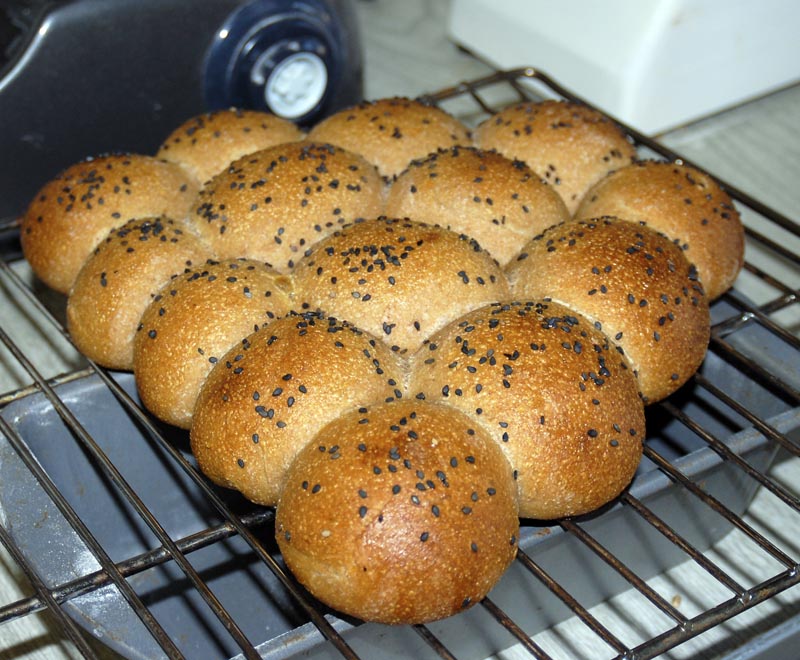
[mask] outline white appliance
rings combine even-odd
[[[790,0],[573,0],[558,3],[549,0],[452,0],[448,31],[453,40],[499,69],[532,66],[555,78],[571,90],[618,119],[646,133],[656,134],[800,80],[800,39],[796,38],[800,15],[800,3]]]

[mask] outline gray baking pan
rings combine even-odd
[[[137,425],[98,376],[88,376],[57,386],[57,393],[111,459],[173,539],[181,539],[222,522],[198,486],[162,447]],[[2,413],[114,561],[120,562],[160,547],[154,535],[92,461],[43,395],[35,394],[14,400]],[[190,561],[246,635],[266,658],[339,658],[310,623],[290,595],[241,538],[233,536],[188,554]],[[0,435],[0,520],[49,586],[60,585],[97,571],[100,565],[24,465],[6,438]],[[174,562],[168,561],[129,576],[129,582],[187,658],[236,657],[240,650]],[[738,515],[746,509],[757,485],[679,421],[655,407],[648,411],[648,444]],[[601,562],[583,543],[560,529],[527,522],[523,527],[519,546],[587,608],[627,589],[631,585]],[[653,576],[688,558],[629,507],[617,504],[580,522],[589,533],[642,578]],[[731,529],[726,520],[645,460],[630,491],[700,550],[710,547]],[[164,654],[113,584],[70,599],[64,606],[85,628],[118,653],[128,658],[156,658]],[[691,383],[670,399],[673,404],[756,468],[765,470],[776,453],[773,444],[704,388]],[[489,596],[530,635],[553,625],[573,614],[517,561]],[[800,428],[800,411],[712,351],[700,371],[704,377],[783,433]],[[516,642],[483,608],[478,607],[429,627],[453,653],[462,660],[483,658]],[[356,651],[367,658],[432,658],[430,648],[409,628],[361,624],[326,613]],[[732,334],[727,340],[761,364],[796,381],[800,372],[800,356],[756,324]],[[253,530],[265,547],[279,560],[269,521]],[[234,511],[244,514],[257,510],[234,493],[221,494]],[[187,434],[165,428],[166,438],[188,456]],[[734,312],[725,302],[713,309],[716,321]],[[135,397],[132,376],[123,373],[117,380]]]

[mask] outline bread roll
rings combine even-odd
[[[134,370],[137,387],[142,402],[157,418],[186,430],[190,427],[195,402],[201,387],[210,370],[228,350],[256,329],[289,312],[292,306],[291,297],[292,283],[290,278],[278,273],[267,264],[245,259],[233,259],[221,261],[210,261],[187,270],[173,279],[160,290],[143,314],[134,341]]]
[[[200,192],[193,219],[199,231],[213,246],[219,258],[246,257],[270,263],[281,273],[289,272],[296,262],[311,245],[345,223],[379,215],[383,207],[383,184],[374,167],[360,156],[332,146],[302,141],[280,145],[250,154],[232,163],[228,169],[214,177]]]
[[[685,250],[687,258],[696,265],[707,296],[712,301],[731,287],[743,265],[744,255],[744,229],[738,212],[728,194],[708,175],[688,165],[648,160],[641,161],[613,172],[596,184],[585,197],[576,213],[576,218],[590,218],[611,215],[635,222],[643,222],[669,237]]]
[[[480,422],[505,453],[515,471],[519,492],[519,513],[524,518],[551,519],[583,514],[601,507],[617,496],[630,482],[641,459],[645,428],[644,408],[633,373],[608,338],[583,316],[555,302],[498,302],[468,313],[433,335],[412,358],[409,394],[431,401],[446,402]]]
[[[166,218],[132,219],[109,233],[86,261],[78,275],[67,302],[67,320],[69,333],[79,351],[99,365],[118,370],[132,370],[134,337],[142,315],[153,297],[170,278],[197,263],[203,263],[210,255],[209,248],[182,223]]]
[[[165,216],[183,221],[194,201],[198,187],[192,178],[177,165],[148,156],[133,154],[114,154],[92,158],[73,164],[43,186],[31,202],[21,220],[20,238],[24,255],[36,275],[48,286],[61,293],[68,294],[81,267],[92,251],[108,234],[111,229],[122,225],[130,219]]]
[[[518,534],[516,490],[510,465],[499,448],[478,425],[452,407],[416,401],[400,401],[349,412],[326,425],[292,462],[276,511],[276,537],[287,566],[315,596],[337,610],[361,619],[391,624],[416,624],[447,617],[478,603],[499,579],[516,555]]]
[[[171,133],[158,149],[157,156],[183,166],[194,178],[200,186],[226,168],[230,163],[247,154],[280,144],[300,140],[304,135],[301,129],[289,120],[264,112],[231,108],[202,114],[188,119]]]
[[[401,397],[406,374],[398,359],[378,339],[346,322],[312,313],[291,314],[273,322],[236,345],[217,363],[208,376],[198,398],[190,431],[191,447],[202,471],[218,485],[239,490],[245,497],[259,504],[274,505],[278,498],[286,470],[294,457],[322,426],[350,409]]]
[[[471,144],[471,138],[468,130],[462,123],[442,109],[403,97],[395,97],[363,102],[355,106],[344,109],[324,119],[310,130],[308,137],[312,140],[330,143],[360,154],[376,166],[381,175],[390,179],[404,170],[412,160],[424,157],[441,148]]]
[[[626,356],[638,378],[640,392],[645,402],[655,402],[674,392],[693,375],[704,358],[710,336],[710,320],[708,302],[694,266],[689,263],[680,247],[652,228],[608,217],[593,220],[571,221],[549,229],[531,241],[520,256],[507,269],[514,297],[536,299],[548,298],[565,305],[595,322]]]
[[[434,331],[469,310],[508,296],[508,284],[497,262],[472,239],[437,226],[407,220],[381,218],[347,226],[312,247],[298,265],[294,273],[297,299],[309,305],[350,321],[380,337],[395,350],[403,352],[414,349]]]
[[[391,217],[408,217],[431,224],[437,224],[472,237],[502,265],[508,263],[531,238],[550,226],[569,219],[566,207],[558,194],[521,161],[513,161],[495,152],[479,150],[468,146],[442,150],[414,162],[391,184],[386,201],[386,214]]]
[[[528,101],[507,107],[481,123],[474,132],[475,145],[485,149],[495,149],[508,157],[523,160],[558,191],[572,214],[587,190],[610,171],[631,163],[636,155],[635,148],[618,126],[602,114],[588,107],[568,101],[547,100],[539,102]]]

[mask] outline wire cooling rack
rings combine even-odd
[[[712,306],[712,340],[706,362],[693,380],[672,397],[648,409],[644,463],[631,488],[603,512],[545,527],[524,523],[519,555],[506,576],[484,601],[464,614],[428,626],[386,627],[352,621],[326,609],[299,586],[285,569],[272,539],[273,513],[209,486],[193,465],[185,435],[157,423],[139,406],[131,375],[110,373],[75,356],[75,369],[49,378],[37,363],[42,341],[34,334],[17,331],[5,309],[0,319],[1,367],[31,384],[0,397],[0,537],[29,595],[0,605],[0,626],[44,610],[80,654],[143,657],[487,658],[504,651],[517,657],[554,658],[579,656],[579,645],[592,644],[590,657],[650,659],[736,621],[746,611],[775,602],[767,628],[790,640],[798,607],[786,607],[780,597],[799,582],[797,544],[791,532],[800,526],[797,484],[780,476],[800,465],[800,340],[786,325],[775,320],[798,314],[798,224],[722,181],[747,223],[747,262],[740,281],[757,285],[730,291]],[[422,97],[473,125],[504,106],[523,99],[578,98],[534,68],[500,72]],[[8,255],[0,262],[0,283],[9,310],[34,321],[54,353],[71,351],[62,320],[63,300],[51,296],[27,276],[24,262],[14,252],[15,222],[6,222],[0,240]],[[623,126],[644,156],[687,161],[649,138]],[[685,567],[702,577],[681,592],[662,577]],[[766,518],[752,520],[754,502],[766,502]],[[554,627],[568,632],[546,637]]]

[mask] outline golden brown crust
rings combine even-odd
[[[730,197],[710,176],[688,165],[649,160],[641,161],[613,172],[596,184],[585,197],[574,217],[583,219],[611,215],[635,222],[643,222],[669,237],[685,250],[687,258],[696,265],[708,297],[713,300],[730,288],[743,266],[744,250],[744,231],[739,214]]]
[[[397,357],[371,335],[345,322],[313,313],[291,314],[273,322],[233,347],[210,372],[200,392],[190,433],[192,449],[202,471],[217,484],[238,490],[251,501],[274,506],[281,489],[285,472],[294,457],[324,424],[351,409],[401,396],[405,372]]]
[[[174,130],[164,141],[157,151],[157,157],[182,165],[194,178],[200,186],[223,170],[232,162],[245,155],[273,146],[302,139],[304,132],[289,120],[264,112],[231,108],[202,114],[189,119]]]
[[[80,268],[68,304],[68,325],[79,350],[106,367],[134,370],[143,403],[161,420],[188,429],[199,468],[214,482],[276,509],[276,536],[288,566],[316,597],[346,614],[383,623],[421,623],[447,617],[481,600],[503,574],[516,553],[519,517],[549,519],[585,514],[612,501],[629,483],[641,458],[645,403],[663,399],[687,380],[703,360],[709,334],[708,300],[686,256],[724,251],[734,257],[721,268],[726,289],[741,266],[740,222],[728,201],[698,173],[671,166],[668,186],[681,174],[681,204],[704,213],[688,220],[723,234],[728,219],[738,230],[696,243],[672,206],[665,221],[642,217],[651,227],[610,217],[568,222],[589,187],[606,177],[580,211],[596,215],[605,190],[635,157],[634,147],[612,122],[585,107],[565,102],[521,103],[484,122],[474,136],[446,111],[398,97],[360,104],[319,123],[307,138],[290,122],[256,112],[223,111],[191,118],[166,139],[155,158],[122,155],[80,164],[43,188],[23,221],[23,247],[37,275],[66,292],[62,271]],[[148,198],[139,206],[109,205],[114,196]],[[627,201],[613,212],[632,217],[635,206]],[[50,237],[62,215],[65,239]],[[91,246],[74,250],[72,233]]]
[[[421,160],[416,160],[392,183],[387,195],[386,214],[391,217],[407,217],[430,224],[435,224],[471,236],[502,265],[508,263],[530,239],[548,227],[569,219],[569,214],[560,196],[521,161],[509,159],[498,153],[467,146],[441,150]]]
[[[245,257],[269,263],[280,272],[287,273],[309,247],[345,223],[380,215],[383,207],[383,184],[374,167],[358,155],[332,146],[302,141],[280,145],[253,153],[233,162],[229,168],[216,176],[201,190],[192,219],[199,232],[214,248],[219,258]]]
[[[459,145],[467,145],[471,143],[469,131],[462,123],[442,109],[403,97],[393,97],[364,102],[336,113],[324,119],[310,130],[309,139],[334,144],[362,155],[376,166],[381,175],[389,179],[399,174],[415,159],[422,158],[439,149]]]
[[[153,297],[170,278],[197,263],[202,263],[211,256],[208,247],[183,223],[167,218],[133,219],[111,232],[97,247],[81,268],[67,302],[67,320],[69,332],[77,348],[91,360],[111,369],[132,370],[134,336],[142,315]]]
[[[279,273],[266,264],[245,259],[232,259],[221,261],[210,261],[187,270],[173,279],[160,290],[143,314],[134,341],[134,370],[138,392],[143,403],[158,419],[185,429],[190,427],[195,403],[201,387],[212,367],[233,346],[257,329],[290,312],[292,283],[290,278]]]
[[[497,446],[480,427],[452,407],[421,402],[401,401],[347,413],[323,428],[292,464],[276,511],[276,537],[287,565],[316,596],[338,610],[359,618],[391,624],[415,624],[445,618],[481,601],[515,557],[519,523],[511,467]]]
[[[601,507],[617,496],[630,482],[640,461],[645,433],[644,406],[638,395],[637,381],[626,362],[606,336],[581,315],[555,302],[501,302],[470,312],[433,335],[412,358],[409,394],[448,403],[480,422],[505,453],[516,473],[521,517],[551,519],[583,514]]]
[[[609,217],[588,221],[571,221],[549,229],[533,240],[507,271],[515,298],[552,299],[582,314],[595,322],[626,356],[638,378],[639,389],[646,403],[656,402],[675,391],[693,375],[704,358],[710,336],[710,321],[708,300],[698,279],[696,269],[687,260],[682,250],[666,237],[646,226]]]
[[[61,293],[68,293],[83,263],[111,229],[121,226],[130,219],[165,216],[184,221],[195,198],[198,187],[192,178],[177,165],[148,156],[133,154],[114,154],[90,158],[72,165],[42,187],[30,204],[21,220],[21,241],[24,254],[37,276],[47,285]]]
[[[398,351],[414,350],[430,334],[467,311],[508,296],[508,285],[500,266],[472,239],[440,227],[407,220],[381,218],[347,226],[312,247],[294,271],[297,300],[349,321],[371,332]]]
[[[485,149],[495,149],[508,157],[523,160],[558,191],[572,214],[587,190],[610,171],[633,162],[636,154],[634,147],[617,125],[600,113],[583,105],[567,101],[548,100],[539,102],[526,102],[507,107],[480,124],[474,132],[475,145]]]

